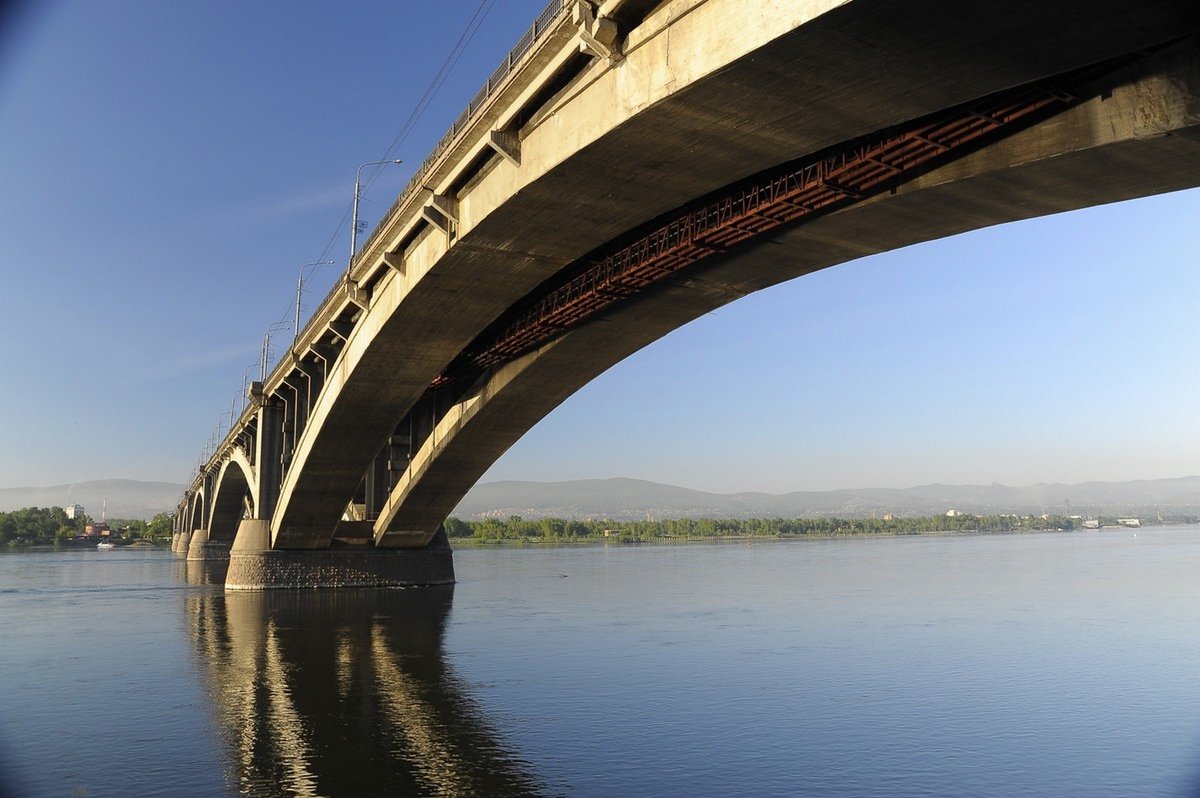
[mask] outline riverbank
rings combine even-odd
[[[1038,516],[1009,514],[977,515],[950,511],[943,515],[905,518],[822,518],[676,519],[633,521],[615,521],[606,519],[572,520],[552,518],[528,520],[515,516],[503,520],[490,518],[478,521],[446,520],[447,534],[454,545],[470,542],[485,544],[531,542],[542,544],[572,544],[585,541],[603,543],[689,542],[770,539],[832,539],[854,537],[888,537],[937,534],[1012,534],[1045,531],[1095,531],[1085,527],[1083,518],[1049,514]],[[1126,524],[1101,516],[1101,528],[1140,525],[1140,519],[1125,519]],[[1195,518],[1163,519],[1158,523],[1194,523]]]
[[[826,534],[714,536],[668,537],[645,539],[624,539],[619,537],[599,538],[559,538],[537,537],[518,539],[495,538],[491,539],[455,538],[452,542],[453,548],[463,548],[586,547],[680,545],[711,543],[817,541],[908,537],[997,536],[1034,535],[1067,531],[1080,534],[1114,530],[1120,527],[1105,527],[1101,529],[1085,529],[1065,530],[1051,529],[999,531],[969,530],[911,532],[897,532]],[[1148,530],[1171,526],[1165,524],[1138,528]]]

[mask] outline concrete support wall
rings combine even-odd
[[[407,587],[454,584],[453,552],[447,546],[415,551],[393,551],[361,545],[339,547],[318,551],[269,550],[269,522],[262,520],[243,521],[229,556],[229,565],[225,585],[227,591],[364,587]]]
[[[189,547],[192,534],[191,530],[177,532],[173,537],[172,544],[173,553],[186,554]]]
[[[232,541],[211,540],[209,530],[199,529],[192,534],[186,551],[188,561],[225,560],[229,558],[229,553]]]

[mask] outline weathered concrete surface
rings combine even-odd
[[[225,560],[229,558],[231,541],[211,540],[209,530],[203,529],[198,529],[192,535],[186,550],[188,561]]]
[[[179,533],[173,537],[172,551],[176,553],[186,554],[188,552],[191,540],[196,533],[201,530],[196,529],[189,531],[184,531]]]
[[[454,584],[453,552],[448,545],[435,545],[417,551],[377,549],[369,545],[342,546],[318,551],[269,550],[269,529],[267,521],[243,521],[229,556],[229,567],[225,577],[225,590],[242,591],[289,589],[404,587]]]
[[[415,457],[390,498],[375,528],[380,545],[421,546],[483,472],[536,422],[583,385],[636,350],[706,312],[759,289],[810,272],[870,254],[999,223],[1200,185],[1200,50],[1192,40],[1113,77],[1111,92],[904,185],[892,196],[881,196],[836,214],[798,225],[727,255],[710,258],[666,284],[500,369],[448,413]]]
[[[521,128],[521,165],[497,158],[456,191],[461,220],[455,245],[449,248],[441,231],[425,232],[404,249],[404,273],[389,269],[374,289],[370,312],[358,324],[317,402],[284,483],[272,524],[275,548],[327,547],[340,516],[375,454],[433,377],[492,320],[555,271],[638,224],[749,174],[833,144],[1005,88],[1165,41],[1197,28],[1197,5],[1177,1],[972,4],[931,0],[903,4],[681,0],[664,4],[628,38],[625,57],[615,68],[597,60]],[[793,265],[774,275],[777,281],[815,267]],[[974,226],[1005,219],[1003,207]],[[847,248],[867,252],[870,239]],[[403,230],[397,230],[391,245],[399,246]]]

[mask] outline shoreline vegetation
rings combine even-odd
[[[444,523],[449,539],[457,545],[614,543],[689,542],[739,540],[825,539],[947,534],[1000,534],[1057,531],[1088,532],[1079,516],[955,513],[937,516],[866,518],[760,518],[730,519],[694,518],[630,521],[599,519],[576,520],[556,518],[524,519],[519,516],[468,521],[452,517]],[[61,507],[0,511],[0,548],[35,547],[74,548],[94,544],[102,538],[82,535],[88,518],[69,519]],[[165,545],[170,542],[173,527],[170,514],[160,513],[149,522],[135,519],[115,519],[109,523],[113,531],[109,539],[120,545]],[[1163,525],[1200,523],[1198,514],[1154,518],[1154,523]],[[1096,520],[1101,527],[1123,527],[1117,517],[1101,516]]]
[[[1004,534],[1054,531],[1096,531],[1083,528],[1081,519],[1058,515],[978,515],[958,513],[952,515],[886,518],[815,518],[681,519],[634,521],[543,519],[526,520],[518,516],[501,519],[490,518],[479,521],[450,518],[445,524],[448,537],[455,544],[563,544],[593,542],[684,542],[688,541],[820,539],[946,534]],[[1172,516],[1154,520],[1155,524],[1200,523],[1200,516]],[[1123,527],[1116,517],[1100,516],[1097,520],[1102,527]]]
[[[85,526],[95,521],[89,516],[69,517],[62,507],[29,507],[8,512],[0,512],[0,547],[54,547],[71,548],[94,545],[104,538],[123,546],[143,542],[157,545],[170,542],[173,529],[172,516],[161,512],[148,522],[140,519],[109,519],[105,522],[110,531],[108,536],[95,535],[85,536]]]

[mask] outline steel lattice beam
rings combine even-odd
[[[434,389],[523,355],[567,330],[585,323],[608,307],[646,289],[705,258],[804,219],[843,208],[890,189],[989,142],[1078,103],[1079,88],[1131,60],[1132,56],[1002,92],[922,119],[837,146],[737,183],[640,231],[612,250],[564,268],[562,277],[529,296],[467,348],[433,384]]]

